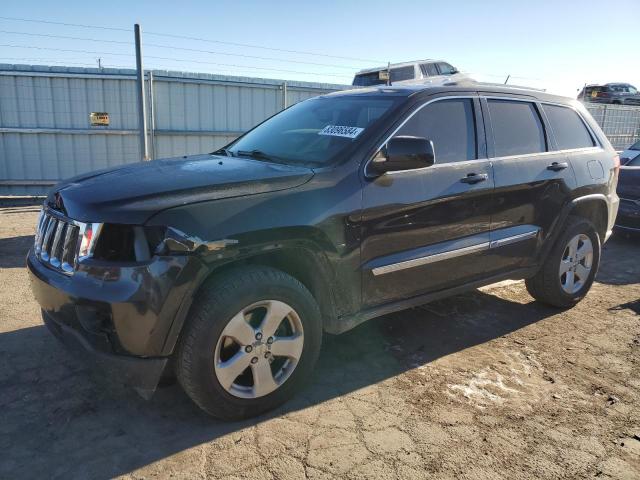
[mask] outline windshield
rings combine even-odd
[[[245,156],[282,163],[307,164],[314,166],[321,166],[333,163],[337,156],[349,147],[368,129],[375,125],[379,120],[391,107],[400,102],[402,98],[367,96],[353,96],[319,97],[299,103],[276,115],[249,132],[226,148],[226,152],[235,156]]]
[[[609,86],[609,90],[614,92],[621,93],[627,93],[634,94],[634,95],[638,93],[636,88],[631,85],[625,84],[617,84],[615,85],[611,85]]]

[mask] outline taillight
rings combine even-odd
[[[620,169],[620,166],[621,164],[619,155],[616,154],[613,158],[614,164],[614,171],[616,175],[617,175]]]
[[[608,93],[604,92],[597,92],[597,94],[596,96],[600,98],[608,98],[610,95]]]

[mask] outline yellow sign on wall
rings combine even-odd
[[[90,112],[90,122],[91,126],[109,126],[110,122],[109,115],[107,112]]]

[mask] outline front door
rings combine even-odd
[[[485,275],[483,252],[489,246],[493,183],[492,163],[486,158],[485,139],[479,101],[474,96],[437,98],[418,106],[392,136],[418,136],[434,141],[435,165],[421,169],[387,173],[364,182],[363,190],[362,242],[361,247],[364,308],[407,298],[453,286]]]

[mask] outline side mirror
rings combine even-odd
[[[458,69],[457,68],[453,68],[451,71],[451,74],[455,74],[460,73]]]
[[[392,171],[409,170],[427,167],[434,164],[434,149],[432,141],[422,137],[404,136],[398,136],[389,140],[386,145],[376,156],[372,161],[370,165],[373,170],[378,173],[383,173]]]

